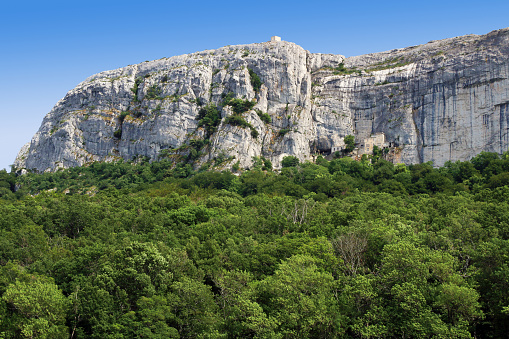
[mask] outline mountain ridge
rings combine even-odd
[[[315,154],[329,152],[336,145],[340,145],[346,135],[354,135],[359,143],[374,133],[384,133],[388,142],[393,146],[392,161],[410,164],[431,161],[438,166],[450,160],[467,160],[481,151],[505,152],[509,145],[507,130],[509,119],[509,29],[505,28],[481,36],[471,35],[430,42],[426,44],[347,58],[340,55],[312,53],[293,43],[283,41],[230,46],[146,62],[92,75],[68,92],[45,117],[39,130],[28,144],[23,147],[15,161],[15,167],[44,171],[83,165],[93,161],[111,161],[142,156],[156,160],[166,156],[178,161],[193,162],[194,166],[212,165],[221,168],[229,168],[236,164],[242,167],[251,167],[254,157],[264,157],[280,168],[283,156],[292,155],[302,160],[312,160]],[[209,136],[199,117],[203,107],[215,106],[220,117],[213,133]],[[229,92],[232,99],[254,103],[248,110],[236,113],[224,100]],[[257,76],[262,84],[254,89],[252,81]]]

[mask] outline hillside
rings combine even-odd
[[[509,29],[503,29],[481,36],[469,35],[391,51],[348,58],[338,55],[310,53],[294,43],[280,41],[231,46],[151,61],[93,75],[68,92],[45,117],[39,130],[30,142],[20,152],[15,162],[15,168],[43,171],[84,165],[94,161],[130,160],[139,157],[148,157],[153,160],[170,159],[175,162],[188,162],[196,168],[204,165],[219,168],[230,168],[236,164],[242,168],[253,166],[253,157],[265,157],[280,169],[282,158],[291,154],[302,160],[311,160],[318,154],[327,154],[348,135],[353,135],[362,151],[364,140],[373,134],[384,133],[387,143],[391,147],[392,161],[408,164],[432,161],[437,167],[449,160],[468,160],[482,151],[502,153],[508,149],[509,69]]]

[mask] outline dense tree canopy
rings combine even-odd
[[[254,159],[253,168],[236,174],[226,171],[199,171],[169,162],[103,163],[49,173],[18,176],[0,170],[0,338],[375,338],[471,338],[501,338],[509,332],[509,156],[483,152],[469,162],[449,162],[443,168],[435,168],[429,163],[408,166],[396,165],[376,157],[356,161],[346,158],[303,163],[286,157],[284,169],[276,173],[264,158]]]

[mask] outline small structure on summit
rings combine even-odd
[[[270,41],[273,42],[279,42],[281,41],[281,37],[277,36],[272,36]]]

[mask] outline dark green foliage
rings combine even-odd
[[[162,88],[161,90],[156,83],[148,88],[147,92],[144,98],[145,99],[149,100],[154,99],[161,100],[164,99],[160,96],[162,92]]]
[[[227,95],[223,97],[223,105],[227,106],[231,106],[233,111],[236,115],[239,115],[250,110],[255,106],[256,102],[254,101],[244,100],[232,97],[233,95],[232,93],[228,93]]]
[[[240,170],[240,163],[238,160],[232,167],[232,171],[237,172]]]
[[[119,121],[121,125],[122,124],[127,116],[131,113],[129,112],[124,111],[122,112],[121,113],[119,117]]]
[[[181,146],[181,150],[186,151],[187,151],[187,155],[186,160],[188,163],[192,163],[200,158],[203,154],[202,149],[211,142],[207,135],[206,139],[193,139],[189,140],[189,144]]]
[[[242,128],[249,128],[251,131],[251,135],[253,138],[257,138],[259,134],[259,132],[249,123],[242,117],[237,115],[232,115],[225,118],[225,124],[229,124],[234,126],[238,126]]]
[[[209,143],[209,140],[196,139],[192,139],[189,141],[189,145],[198,150],[202,148]]]
[[[498,174],[490,177],[489,182],[488,180],[487,186],[492,189],[494,188],[501,187],[509,185],[509,173],[507,172],[503,172],[505,173]]]
[[[210,104],[201,108],[196,119],[199,120],[198,126],[206,128],[207,137],[210,137],[216,130],[221,121],[221,115],[217,107],[212,104]]]
[[[187,152],[186,162],[189,163],[193,163],[200,158],[203,154],[201,150],[201,148],[198,148],[190,146],[191,147],[187,147],[188,153]]]
[[[234,95],[234,93],[233,92],[229,92],[227,93],[223,93],[222,92],[221,97],[223,101],[223,103],[226,103],[233,99]]]
[[[12,173],[9,173],[5,170],[0,170],[0,188],[5,188],[13,192],[15,187],[15,174],[11,172]]]
[[[135,102],[139,102],[138,94],[138,90],[139,86],[143,81],[143,78],[141,77],[139,77],[135,79],[135,83],[132,89],[130,90],[133,92],[134,96],[133,101]]]
[[[234,126],[238,126],[244,128],[248,128],[250,125],[243,117],[235,115],[232,115],[225,118],[225,124],[229,124]]]
[[[264,158],[266,157],[260,156],[262,157],[253,157],[253,164],[252,169],[257,170],[268,171],[272,171],[272,162],[268,159]]]
[[[282,137],[291,131],[291,129],[289,128],[284,128],[278,131],[278,136]]]
[[[53,173],[35,174],[26,174],[17,178],[18,182],[21,186],[20,193],[28,193],[35,194],[42,191],[56,188],[60,192],[67,189],[74,193],[84,193],[88,191],[103,190],[112,187],[119,189],[130,189],[134,190],[148,183],[153,183],[157,181],[162,181],[165,177],[172,176],[174,172],[170,169],[174,166],[170,161],[149,162],[145,159],[140,159],[135,163],[120,162],[114,163],[107,163],[95,162],[87,167],[76,167]],[[176,166],[175,170],[180,166]]]
[[[293,167],[297,166],[300,162],[298,158],[294,156],[285,156],[282,161],[282,167]]]
[[[355,137],[352,135],[348,135],[344,137],[345,147],[345,149],[344,149],[346,153],[349,153],[353,151],[355,147]]]
[[[256,102],[252,101],[233,98],[233,93],[223,94],[223,105],[231,106],[234,114],[225,119],[225,123],[244,128],[249,128],[251,131],[251,136],[254,138],[258,138],[259,132],[241,116],[241,114],[253,108]],[[200,126],[202,126],[202,122],[203,120],[203,125],[210,126],[207,133],[208,137],[215,131],[220,122],[220,113],[214,105],[215,112],[210,109],[206,111],[202,108],[198,117],[200,119]],[[217,115],[219,118],[215,118]],[[210,118],[206,117],[210,116]]]
[[[259,92],[261,88],[262,82],[260,78],[252,69],[248,69],[250,77],[250,81],[252,86],[256,93],[258,93]]]
[[[265,124],[271,123],[271,118],[269,114],[267,113],[263,113],[261,110],[257,109],[255,110],[257,114],[264,123],[267,123]]]
[[[123,111],[119,116],[119,121],[120,127],[116,130],[114,132],[114,138],[120,139],[122,135],[122,126],[125,119],[131,112],[127,111]]]
[[[481,173],[485,176],[489,178],[493,175],[496,175],[508,170],[507,165],[504,161],[502,161],[497,153],[482,152],[474,157],[471,162],[475,169]]]
[[[0,170],[0,187],[14,196],[0,199],[0,336],[11,338],[27,337],[54,338],[353,338],[470,338],[505,338],[508,332],[509,282],[509,190],[507,177],[508,157],[482,153],[472,162],[456,162],[439,169],[429,163],[407,166],[376,159],[357,161],[347,158],[300,163],[296,157],[284,157],[281,173],[270,171],[272,164],[265,157],[253,158],[252,170],[236,175],[228,171],[194,172],[190,164],[140,159],[131,163],[94,163],[89,166],[48,173],[18,176]],[[194,139],[186,147],[197,150],[206,147],[207,140]]]
[[[322,166],[326,168],[328,167],[328,161],[321,155],[319,155],[316,159],[316,164]]]
[[[261,157],[262,161],[263,161],[263,165],[262,170],[268,171],[272,171],[273,167],[272,162],[270,160],[263,157]]]
[[[228,190],[232,184],[236,177],[232,173],[228,171],[220,172],[206,171],[208,172],[203,172],[198,174],[193,177],[192,182],[197,186],[202,188],[206,188],[211,187],[211,188]]]
[[[51,279],[44,276],[26,274],[22,268],[9,264],[6,268],[14,271],[17,276],[15,281],[7,285],[0,301],[4,312],[0,311],[0,329],[3,335],[12,338],[68,338],[69,330],[65,325],[66,317],[70,307],[70,302],[63,294],[56,284]]]
[[[336,67],[332,69],[334,75],[346,75],[350,74],[357,73],[361,74],[361,71],[356,69],[355,68],[355,67],[348,69],[345,67],[343,63],[341,63]]]

